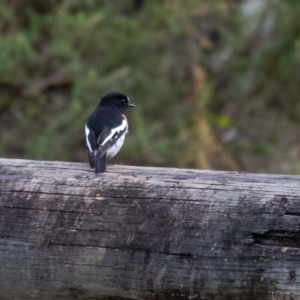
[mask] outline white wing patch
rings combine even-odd
[[[101,144],[101,145],[105,145],[115,134],[116,133],[118,133],[122,131],[125,131],[124,135],[124,137],[128,130],[127,121],[125,117],[121,123],[122,124],[117,127],[113,129],[111,129],[111,132],[105,139]]]
[[[88,148],[88,152],[90,156],[95,157],[96,160],[103,156],[106,152],[108,157],[114,157],[118,153],[122,146],[125,140],[125,136],[128,132],[128,125],[126,117],[123,114],[123,120],[121,124],[117,127],[112,129],[107,128],[107,127],[103,130],[102,134],[104,135],[108,134],[101,143],[101,134],[98,138],[97,143],[97,149],[93,150],[94,145],[92,140],[90,140],[91,136],[91,132],[86,123],[85,127],[86,143]]]

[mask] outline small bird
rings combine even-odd
[[[95,168],[95,173],[103,173],[106,169],[106,156],[111,157],[115,157],[118,164],[120,164],[116,156],[123,144],[128,130],[128,123],[124,114],[129,107],[135,107],[135,105],[130,103],[129,99],[126,95],[116,92],[112,92],[102,97],[98,106],[94,112],[89,117],[85,126],[86,143],[89,162],[91,168]]]

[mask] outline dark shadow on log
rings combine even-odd
[[[254,299],[300,299],[300,176],[250,174],[235,172],[226,172],[116,166],[108,166],[107,173],[95,175],[87,164],[0,159],[0,299],[193,299],[247,300]]]

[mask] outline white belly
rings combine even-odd
[[[126,133],[122,135],[116,142],[107,152],[107,156],[109,157],[113,157],[118,153],[122,146],[124,142]]]

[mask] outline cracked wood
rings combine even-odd
[[[122,166],[108,166],[107,173],[95,175],[87,164],[77,163],[0,159],[0,299],[218,299],[300,299],[300,271],[299,267],[300,253],[300,176],[290,176],[159,168],[149,168]]]

